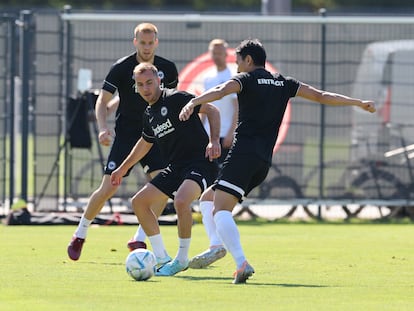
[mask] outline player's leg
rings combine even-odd
[[[243,252],[240,241],[240,236],[235,222],[232,215],[232,211],[238,201],[236,197],[217,188],[215,191],[214,207],[215,206],[214,220],[216,224],[216,229],[218,234],[226,247],[232,255],[238,267],[242,265],[242,264],[246,259]]]
[[[203,225],[209,240],[209,248],[201,253],[195,256],[190,260],[189,265],[190,268],[197,269],[205,268],[225,256],[227,252],[220,238],[217,233],[215,224],[213,216],[214,204],[213,202],[214,198],[214,190],[210,186],[201,196],[199,205],[202,215],[202,219]]]
[[[155,143],[153,146],[144,158],[140,160],[140,165],[141,165],[146,177],[148,182],[150,181],[162,171],[167,165],[161,154],[160,150]],[[146,244],[145,241],[147,236],[141,225],[139,225],[133,237],[128,241],[127,246],[129,249],[131,251],[138,248],[146,248]],[[157,217],[161,215],[168,201],[164,202],[158,202],[153,204],[152,209]]]
[[[216,228],[213,217],[214,203],[213,204],[214,196],[214,190],[210,187],[200,196],[200,210],[202,214],[202,221],[209,239],[210,244],[210,248],[217,246],[222,245],[222,243],[218,235],[217,236]]]
[[[236,224],[232,215],[232,210],[239,200],[232,195],[223,191],[217,189],[215,195],[215,201],[214,199],[215,209],[214,220],[216,224],[218,233],[227,249],[231,254],[235,262],[237,267],[234,273],[234,278],[233,283],[237,284],[240,283],[245,283],[248,278],[254,273],[254,269],[248,264],[240,240],[240,235]]]
[[[145,248],[147,247],[145,241],[147,236],[144,230],[141,225],[139,225],[136,232],[132,238],[128,241],[127,246],[129,249],[131,251],[138,248]],[[163,202],[157,202],[152,205],[152,209],[157,218],[160,216],[165,208],[167,201]],[[147,178],[148,181],[152,180],[161,170],[155,170],[150,173],[146,174]]]
[[[254,273],[254,269],[248,264],[240,240],[240,235],[236,224],[233,218],[232,212],[236,204],[249,194],[250,191],[261,183],[265,178],[269,169],[268,163],[252,155],[235,155],[233,154],[230,159],[223,167],[217,182],[214,185],[215,194],[214,199],[214,220],[216,224],[217,232],[226,248],[231,254],[236,264],[236,269],[233,283],[245,283],[248,278]]]
[[[171,260],[171,257],[169,257],[162,239],[158,222],[158,218],[151,208],[153,204],[160,204],[167,201],[168,197],[153,185],[148,182],[143,188],[136,193],[132,199],[132,207],[134,212],[137,217],[140,224],[148,237],[155,255],[156,255],[158,264],[161,265]]]
[[[177,222],[179,242],[179,247],[175,258],[170,262],[157,271],[156,275],[161,276],[170,276],[187,269],[189,262],[188,256],[191,239],[191,234],[193,219],[192,220],[191,203],[200,197],[201,191],[200,185],[196,181],[189,179],[185,179],[178,189],[174,198],[174,206],[176,210],[178,222]]]
[[[106,201],[112,197],[116,192],[119,186],[113,186],[110,181],[110,175],[104,175],[101,183],[99,187],[93,192],[88,201],[87,205],[76,230],[69,245],[67,250],[69,258],[73,260],[78,260],[81,254],[82,248],[86,238],[88,229],[90,225],[94,219],[99,213],[102,209]]]
[[[124,140],[121,135],[117,135],[114,141],[110,151],[101,184],[91,195],[77,229],[68,247],[68,255],[73,260],[78,260],[80,256],[87,232],[89,226],[101,210],[107,200],[108,200],[116,193],[118,186],[113,186],[110,180],[110,175],[126,157],[135,144],[136,140],[132,136]],[[127,172],[126,176],[128,176],[132,168]]]
[[[85,209],[83,216],[87,219],[93,220],[99,213],[107,200],[109,200],[116,192],[119,187],[113,185],[110,180],[110,175],[105,174],[99,187],[99,188],[94,191],[90,197]]]

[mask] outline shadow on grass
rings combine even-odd
[[[333,286],[322,285],[306,284],[288,284],[281,283],[277,284],[273,284],[280,287],[284,287],[301,288],[329,288]]]
[[[75,264],[91,264],[95,265],[112,266],[121,266],[125,265],[125,263],[117,262],[106,262],[90,261],[81,261],[83,262],[78,262]]]
[[[349,219],[327,220],[317,220],[313,219],[305,220],[299,220],[289,219],[283,218],[274,220],[270,220],[262,218],[259,218],[247,220],[243,220],[237,219],[236,221],[238,226],[252,226],[275,225],[281,224],[298,225],[310,225],[308,226],[317,225],[381,225],[386,225],[390,224],[399,225],[412,225],[414,221],[409,218],[405,217],[406,218],[394,218],[372,219],[361,219],[355,218]]]
[[[259,283],[254,281],[256,280],[252,279],[249,279],[246,284],[239,284],[242,285],[263,286],[274,286],[278,287],[297,288],[327,288],[332,286],[321,285],[311,284],[298,284],[276,283]],[[215,277],[207,276],[209,277],[197,276],[185,276],[179,275],[181,276],[174,276],[177,278],[190,281],[204,281],[202,282],[209,281],[228,281],[230,284],[233,280],[233,278],[225,277]]]
[[[239,285],[262,286],[284,287],[287,288],[329,288],[333,286],[310,284],[299,284],[277,283],[263,283],[255,282],[254,278],[248,280],[246,284],[237,284]],[[201,276],[178,275],[172,276],[172,277],[184,280],[191,281],[199,281],[203,282],[210,281],[224,281],[229,284],[231,284],[234,278],[228,277],[223,277]],[[123,263],[87,261],[85,262],[79,262],[79,264],[101,265],[104,266],[121,266],[125,264]],[[166,276],[156,276],[147,281],[152,282],[161,280],[164,278],[171,278]],[[131,279],[130,282],[138,282]]]

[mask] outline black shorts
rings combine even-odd
[[[244,155],[235,155],[234,153],[230,153],[224,162],[217,179],[214,183],[213,189],[218,189],[231,194],[238,198],[240,204],[246,196],[257,186],[261,184],[265,179],[269,170],[269,163],[254,155],[242,154]]]
[[[173,199],[176,192],[182,183],[187,179],[195,181],[200,187],[201,193],[209,187],[217,177],[218,167],[216,162],[209,162],[208,160],[204,160],[185,165],[170,165],[159,173],[155,178],[149,182],[168,196]]]
[[[221,149],[221,153],[220,157],[215,160],[219,163],[219,164],[220,169],[222,165],[228,154],[230,149],[229,148],[225,148],[222,146],[222,142],[224,138],[220,138]]]
[[[130,152],[136,143],[136,140],[132,139],[115,139],[108,157],[107,166],[106,164],[104,174],[109,175],[123,162]],[[163,158],[157,145],[158,144],[154,144],[146,156],[141,159],[140,163],[145,173],[151,173],[151,172],[165,168],[167,164]],[[128,170],[125,176],[128,176],[132,168]]]

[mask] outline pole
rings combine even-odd
[[[71,54],[72,50],[71,39],[71,22],[67,20],[64,25],[64,31],[66,30],[64,43],[65,47],[65,77],[64,81],[66,82],[64,89],[64,107],[63,111],[66,113],[69,100],[72,90],[72,67]],[[68,189],[68,185],[71,181],[67,178],[72,174],[68,173],[71,171],[70,166],[71,160],[70,149],[65,142],[64,149],[64,187],[63,192],[64,190],[63,207],[65,212],[67,207]],[[67,14],[71,13],[72,6],[68,5],[64,5],[64,13]],[[64,127],[65,139],[66,143],[67,135],[69,129],[67,123],[65,123]]]
[[[32,12],[28,10],[25,10],[20,13],[20,64],[21,91],[22,108],[21,113],[21,129],[22,131],[21,136],[22,151],[21,155],[22,160],[21,167],[21,193],[20,198],[27,202],[28,180],[28,146],[29,124],[30,96],[31,65],[30,59],[31,53],[31,35],[30,31],[32,18]]]
[[[12,17],[9,21],[9,45],[9,71],[10,69],[9,78],[9,83],[10,87],[9,90],[10,124],[9,130],[10,134],[10,152],[9,175],[10,176],[9,183],[9,200],[10,208],[13,203],[14,198],[15,194],[15,117],[16,117],[14,112],[15,108],[15,89],[16,67],[16,39],[17,37],[16,32],[16,28],[15,17]]]
[[[320,105],[320,132],[319,155],[319,162],[320,166],[319,177],[319,198],[322,199],[324,198],[324,158],[325,136],[325,105]],[[321,25],[321,89],[324,90],[326,86],[326,28],[326,24],[323,22]],[[326,9],[322,8],[319,10],[319,14],[323,17],[326,17]],[[321,207],[319,204],[318,209],[318,220],[322,219],[321,211]]]

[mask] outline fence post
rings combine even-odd
[[[23,10],[20,14],[20,68],[22,109],[21,114],[21,135],[22,137],[21,142],[22,146],[21,181],[21,193],[20,198],[27,201],[28,193],[27,195],[28,187],[28,146],[29,124],[29,109],[31,97],[30,90],[31,82],[30,84],[31,76],[31,32],[32,12],[28,10]]]
[[[9,207],[13,204],[15,193],[15,116],[15,89],[16,67],[16,40],[17,36],[16,31],[17,27],[15,21],[17,16],[10,16],[8,23],[8,43],[9,53],[8,57],[9,73],[8,77],[9,81],[9,112],[10,118],[9,131],[10,135],[9,150],[10,157],[9,170]]]
[[[71,22],[68,20],[66,20],[63,26],[64,40],[65,58],[65,66],[64,70],[65,74],[64,100],[64,107],[63,112],[66,117],[68,103],[72,90],[72,62],[71,57],[72,53],[71,34]],[[65,120],[64,124],[63,131],[65,139],[64,154],[64,181],[63,190],[64,194],[63,201],[63,208],[66,212],[67,204],[68,188],[68,184],[71,183],[69,179],[71,175],[69,172],[71,171],[70,167],[70,163],[71,159],[69,152],[68,144],[66,143],[68,130],[68,125]],[[67,14],[71,13],[72,6],[68,5],[64,5],[64,13]]]
[[[319,155],[319,162],[320,166],[319,175],[319,198],[322,199],[324,198],[324,156],[325,134],[325,105],[321,104],[320,107],[320,132]],[[322,21],[321,28],[321,89],[324,90],[326,86],[326,33],[326,23]],[[322,8],[319,11],[319,13],[322,17],[326,17],[326,9]],[[321,212],[321,204],[318,207],[318,220],[322,219]]]

